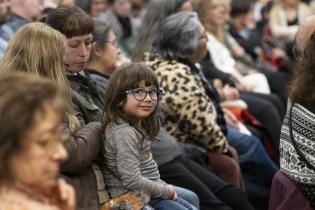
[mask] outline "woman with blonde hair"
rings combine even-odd
[[[4,71],[8,71],[17,70],[31,73],[40,76],[44,76],[54,80],[65,89],[68,96],[70,95],[70,91],[68,83],[63,70],[63,56],[66,52],[66,39],[62,34],[43,23],[38,22],[32,23],[26,25],[14,35],[14,39],[10,42],[8,47],[1,62],[1,66],[5,66]],[[79,123],[73,115],[74,112],[72,104],[71,97],[67,97],[67,122],[72,131],[76,131],[78,129]]]
[[[64,64],[64,57],[67,50],[67,39],[59,32],[44,23],[29,23],[20,28],[12,38],[1,62],[1,66],[5,67],[0,71],[8,73],[16,71],[28,72],[28,73],[49,78],[57,82],[57,84],[65,89],[66,99],[66,116],[64,120],[66,130],[70,129],[72,135],[70,139],[65,145],[69,155],[69,159],[61,166],[61,173],[70,177],[68,180],[75,188],[77,195],[77,205],[78,209],[95,209],[98,204],[97,188],[94,174],[91,166],[94,160],[99,153],[100,144],[99,133],[101,130],[101,123],[96,122],[92,122],[85,125],[78,120],[77,108],[72,101],[74,94],[68,83],[65,75],[65,71],[68,66]]]
[[[311,13],[309,6],[299,0],[276,0],[270,12],[270,24],[273,36],[281,40],[286,43],[293,42],[295,35],[298,30],[298,25],[307,17],[312,14]]]
[[[198,5],[195,8],[199,15],[202,23],[204,23],[208,34],[208,39],[207,46],[210,56],[205,59],[212,60],[216,68],[227,71],[230,69],[236,69],[238,63],[242,64],[242,65],[247,72],[252,68],[246,64],[240,59],[237,60],[232,57],[233,51],[232,47],[228,48],[231,39],[236,42],[225,28],[230,9],[230,6],[226,0],[213,0],[209,1],[205,0],[200,0]],[[282,118],[284,113],[284,106],[278,96],[274,94],[265,94],[246,91],[240,91],[239,97],[248,104],[248,111],[252,114],[262,123],[263,127],[267,130],[266,134],[269,135],[274,146],[274,159],[278,162],[279,153],[278,151],[280,127]],[[270,77],[277,81],[282,75],[277,72],[263,72],[259,75],[267,76],[269,82]],[[270,82],[272,91],[274,91],[274,82]],[[243,51],[243,54],[249,57],[245,51],[236,43]],[[255,66],[254,62],[251,60],[251,66]],[[271,118],[275,119],[270,123]]]

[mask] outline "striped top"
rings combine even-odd
[[[111,196],[114,197],[130,191],[139,190],[143,190],[148,192],[150,196],[155,197],[168,198],[171,193],[168,185],[160,179],[157,163],[154,160],[151,151],[151,141],[145,138],[143,139],[140,133],[136,129],[125,122],[121,122],[120,124],[111,124],[107,126],[105,133],[102,169],[104,176],[107,189]]]

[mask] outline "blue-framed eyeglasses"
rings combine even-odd
[[[165,94],[165,92],[163,88],[154,88],[147,90],[146,90],[142,88],[137,88],[135,89],[131,89],[126,91],[127,94],[132,94],[136,100],[141,101],[142,101],[149,95],[152,100],[156,100],[155,101],[160,99],[161,95]]]

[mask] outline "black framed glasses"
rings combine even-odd
[[[155,101],[160,99],[161,95],[165,94],[165,92],[163,88],[154,88],[147,90],[146,90],[142,88],[138,88],[134,89],[131,89],[126,91],[127,94],[132,94],[137,101],[142,101],[149,95],[152,100],[156,100]]]

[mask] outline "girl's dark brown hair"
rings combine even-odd
[[[74,5],[61,5],[51,11],[50,11],[46,18],[46,23],[63,34],[68,38],[71,38],[75,36],[79,36],[88,34],[93,32],[94,26],[93,19],[80,8]]]
[[[294,67],[294,71],[293,78],[289,87],[288,95],[290,98],[292,100],[299,103],[307,102],[311,102],[315,101],[315,45],[315,33],[313,33],[310,39],[307,44],[305,49],[302,55],[297,59]]]
[[[136,123],[134,119],[131,119],[124,113],[123,108],[124,104],[126,103],[127,97],[126,91],[132,89],[138,88],[140,83],[144,82],[146,86],[154,86],[158,88],[158,81],[156,76],[152,70],[148,67],[143,64],[137,63],[127,63],[122,65],[111,75],[108,86],[105,96],[105,107],[103,119],[104,130],[111,123],[119,123],[119,120],[123,120],[133,125]],[[151,115],[141,121],[141,129],[143,129],[148,136],[152,139],[156,137],[158,133],[160,128],[160,124],[156,109]]]

